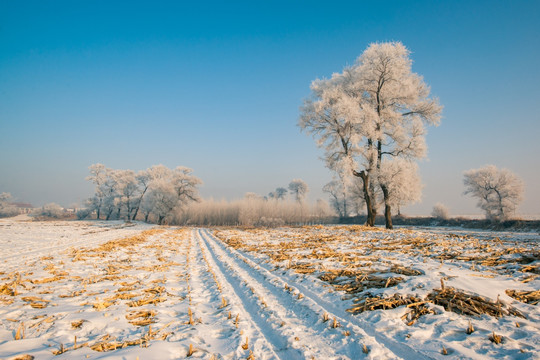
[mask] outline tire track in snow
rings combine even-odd
[[[361,329],[363,334],[374,339],[376,343],[380,344],[390,351],[396,358],[400,358],[413,360],[422,359],[427,360],[432,358],[412,348],[405,344],[398,342],[375,329],[373,325],[345,311],[329,301],[323,299],[317,294],[295,280],[291,278],[286,280],[272,272],[267,264],[260,264],[255,261],[253,257],[246,253],[233,249],[214,237],[207,229],[199,231],[207,240],[220,247],[223,251],[228,252],[231,256],[236,258],[239,264],[243,263],[252,269],[250,270],[258,273],[263,277],[268,279],[267,283],[275,286],[283,291],[285,284],[303,294],[308,302],[307,306],[314,312],[325,312],[338,319],[342,325],[346,323],[346,327],[351,327],[357,329]],[[283,286],[277,286],[278,283]]]
[[[201,253],[210,254],[207,257],[209,265],[215,270],[215,274],[224,289],[224,293],[230,297],[229,301],[232,306],[237,308],[240,312],[240,322],[243,326],[247,321],[249,329],[256,335],[252,340],[253,344],[252,349],[258,347],[272,354],[272,358],[277,359],[288,360],[305,359],[296,349],[289,349],[287,346],[287,339],[270,327],[260,312],[260,306],[254,299],[249,297],[246,293],[248,289],[244,287],[240,279],[229,276],[230,272],[222,261],[218,259],[217,255],[206,246],[198,231],[193,230],[193,235],[197,240]],[[255,357],[260,357],[257,353]]]
[[[268,308],[262,310],[269,314],[268,322],[272,320],[272,324],[278,323],[282,320],[287,320],[278,330],[291,341],[295,339],[294,345],[299,346],[303,349],[305,359],[314,356],[329,359],[345,359],[363,357],[362,350],[362,344],[356,339],[369,340],[368,345],[378,347],[377,352],[387,358],[392,358],[392,353],[387,351],[368,336],[359,327],[341,326],[334,328],[331,325],[333,321],[323,322],[322,318],[324,313],[322,309],[311,301],[310,305],[315,306],[315,311],[304,303],[309,300],[301,298],[285,289],[286,283],[272,274],[266,274],[253,268],[231,255],[227,249],[218,244],[205,232],[200,232],[201,238],[212,251],[221,256],[223,262],[233,270],[229,270],[232,274],[253,289],[254,293],[265,299],[268,303]],[[352,331],[356,336],[347,337],[343,334],[343,330],[348,330],[350,335]]]
[[[194,236],[193,238],[192,233],[186,245],[187,282],[189,290],[188,293],[189,309],[193,310],[194,326],[201,332],[207,336],[196,336],[195,348],[199,349],[204,346],[204,351],[208,351],[213,354],[215,352],[234,352],[236,356],[240,355],[237,350],[241,348],[240,339],[233,336],[234,330],[228,326],[227,321],[222,309],[220,309],[221,295],[218,288],[210,274],[211,272],[206,270],[207,265],[204,261],[203,252],[198,244],[193,244]],[[199,322],[199,316],[202,316],[200,324]]]

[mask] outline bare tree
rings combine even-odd
[[[469,194],[478,199],[477,206],[485,212],[487,218],[497,221],[502,221],[508,219],[522,200],[523,198],[524,186],[523,182],[517,175],[506,169],[499,169],[493,165],[488,165],[482,168],[469,170],[464,173],[464,184],[466,188],[464,194]]]

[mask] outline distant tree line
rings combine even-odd
[[[101,163],[89,166],[90,174],[86,179],[95,184],[95,194],[87,200],[87,208],[78,211],[78,217],[82,219],[93,215],[96,219],[109,220],[139,220],[161,224],[200,225],[278,226],[288,224],[322,223],[333,216],[327,203],[319,200],[313,205],[306,203],[305,198],[309,188],[302,179],[292,179],[287,189],[280,187],[265,197],[252,193],[247,193],[243,199],[229,202],[225,201],[201,200],[197,187],[203,182],[192,174],[192,170],[184,167],[170,169],[162,165],[157,165],[137,173],[131,170],[119,170],[108,168]]]
[[[177,212],[184,208],[191,202],[200,200],[197,186],[203,182],[192,174],[192,170],[181,166],[174,169],[170,169],[163,165],[156,165],[136,173],[131,170],[119,170],[108,168],[104,165],[98,163],[90,166],[90,175],[86,179],[95,184],[95,194],[87,202],[87,211],[78,213],[81,218],[89,216],[91,212],[95,212],[97,219],[103,219],[107,220],[118,219],[132,220],[141,219],[162,224],[171,220]]]

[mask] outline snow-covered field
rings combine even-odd
[[[538,302],[540,283],[540,250],[538,234],[477,232],[452,229],[400,229],[391,232],[357,226],[311,227],[271,229],[205,229],[158,227],[144,224],[127,225],[120,222],[32,222],[15,219],[0,219],[0,359],[10,359],[30,355],[38,359],[73,359],[176,359],[188,357],[210,359],[406,359],[475,358],[538,359],[540,350],[540,314]]]

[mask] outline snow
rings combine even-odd
[[[524,266],[539,265],[538,258],[524,265],[518,261],[522,255],[538,254],[538,234],[476,232],[453,229],[400,229],[390,232],[379,229],[368,231],[361,227],[349,226],[307,227],[271,229],[209,229],[160,227],[139,223],[88,221],[68,221],[33,222],[23,218],[0,219],[0,360],[28,354],[38,359],[178,359],[187,357],[190,347],[194,350],[190,357],[204,359],[244,359],[252,356],[257,359],[415,359],[468,358],[537,359],[540,346],[540,313],[538,306],[522,303],[505,294],[505,290],[539,290],[540,280],[535,272],[522,272]],[[441,278],[446,286],[501,301],[523,313],[526,319],[509,315],[498,318],[487,315],[472,317],[455,313],[431,303],[426,305],[434,312],[422,316],[410,327],[401,318],[411,310],[404,305],[394,309],[367,311],[355,314],[347,311],[354,303],[355,296],[406,294],[423,297],[441,286]],[[394,286],[368,289],[353,296],[337,289],[318,277],[326,271],[348,267],[375,270],[378,277],[399,277],[404,279]],[[418,276],[396,275],[390,271],[392,265],[420,271]],[[503,336],[503,342],[495,345],[488,338],[493,332]],[[476,331],[469,335],[465,332],[470,320]],[[499,260],[493,264],[488,261],[492,256]],[[354,254],[354,264],[346,262]],[[449,356],[442,354],[443,345]],[[298,271],[306,266],[310,271]]]

